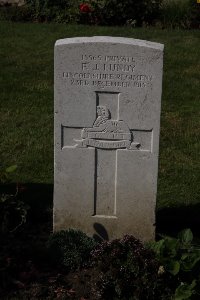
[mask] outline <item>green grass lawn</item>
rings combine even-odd
[[[158,195],[157,208],[187,206],[197,205],[199,200],[200,162],[199,158],[200,148],[200,118],[199,114],[200,108],[200,31],[161,30],[153,28],[147,29],[138,29],[110,27],[97,27],[56,24],[28,24],[1,22],[0,27],[0,132],[0,157],[1,169],[14,164],[18,165],[17,171],[13,176],[12,181],[35,183],[53,183],[53,56],[54,44],[57,39],[78,36],[109,35],[145,39],[165,44],[163,88],[161,126]]]

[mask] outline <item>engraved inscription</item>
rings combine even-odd
[[[123,141],[102,141],[90,139],[86,139],[82,141],[81,141],[79,145],[79,147],[86,147],[88,146],[103,149],[118,149],[127,148],[129,149],[131,145],[130,141],[125,140]]]
[[[87,146],[104,149],[118,149],[123,148],[132,149],[141,147],[139,143],[132,142],[132,135],[130,130],[127,124],[122,120],[112,120],[110,112],[106,106],[97,106],[97,118],[91,128],[83,128],[81,135],[82,140],[76,140],[77,144],[77,147],[87,147]]]
[[[93,86],[102,89],[109,87],[117,87],[128,88],[132,87],[139,88],[144,88],[151,87],[153,78],[151,74],[138,74],[138,71],[136,69],[137,64],[134,57],[125,56],[95,55],[97,56],[82,54],[80,61],[79,69],[77,72],[66,70],[62,75],[63,79],[68,81],[71,85],[80,86]]]
[[[104,55],[106,56],[98,55],[88,55],[84,54],[83,56],[82,54],[82,60],[91,61],[102,61],[104,57],[105,62],[106,61],[107,62],[111,61],[109,62],[122,63],[135,63],[135,59],[133,57],[127,56],[118,56]]]
[[[131,136],[131,133],[116,133],[110,132],[112,133],[106,132],[87,132],[87,136],[88,138],[97,139],[117,140],[121,140],[126,139],[130,140]]]

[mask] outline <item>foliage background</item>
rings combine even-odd
[[[125,0],[121,1],[115,0],[89,0],[85,1],[79,0],[59,0],[55,1],[51,0],[27,0],[26,5],[18,7],[16,6],[12,6],[0,7],[0,19],[13,21],[38,22],[76,23],[82,24],[103,25],[111,26],[114,25],[125,25],[133,27],[137,26],[148,26],[152,25],[164,28],[168,27],[173,28],[200,28],[200,6],[196,0]]]

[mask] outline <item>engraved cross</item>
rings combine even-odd
[[[93,216],[97,217],[112,218],[116,218],[117,212],[117,176],[118,154],[118,150],[123,151],[140,150],[141,142],[136,140],[132,129],[130,129],[124,120],[120,120],[119,115],[120,115],[119,108],[119,93],[101,92],[96,92],[96,97],[97,117],[92,127],[88,128],[84,128],[78,127],[78,132],[77,136],[73,136],[75,128],[67,128],[67,135],[70,136],[70,130],[72,130],[71,135],[73,141],[72,145],[64,141],[66,127],[62,127],[62,147],[79,148],[91,147],[95,148],[95,156],[94,203],[94,209]],[[142,141],[141,135],[145,133],[146,134],[152,133],[152,131],[143,130],[137,130],[136,133],[139,132],[138,138]]]

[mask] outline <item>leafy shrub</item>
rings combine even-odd
[[[63,23],[76,23],[102,25],[127,25],[132,27],[157,23],[157,21],[161,23],[162,27],[169,27],[173,28],[177,27],[182,28],[200,28],[200,6],[196,0],[119,0],[56,0],[27,0],[26,5],[18,7],[14,6],[0,7],[0,19],[14,21],[54,22]]]
[[[25,6],[19,6],[21,7],[15,6],[8,6],[2,7],[0,5],[0,20],[14,21],[17,22],[22,21],[26,22],[31,21],[32,15],[31,17],[31,12],[29,8],[30,7],[23,5]]]
[[[184,26],[185,23],[185,27],[187,25],[186,22],[188,22],[189,10],[188,11],[189,5],[189,1],[187,0],[165,0],[162,2],[161,9],[161,19],[164,26],[165,27],[170,27],[175,28],[173,27],[181,26],[182,21]]]
[[[171,282],[175,289],[175,300],[190,299],[195,294],[199,295],[194,299],[199,299],[200,295],[200,247],[195,247],[192,243],[193,239],[193,235],[190,229],[186,229],[179,233],[178,238],[166,237],[157,242],[153,242],[150,247],[155,252],[157,257],[159,261],[162,265],[165,272],[169,273],[171,276]]]
[[[163,0],[163,1],[160,7],[161,9],[160,19],[163,26],[163,27],[180,28],[184,28],[186,29],[194,27],[199,27],[200,23],[200,8],[196,0]]]
[[[38,21],[36,22],[52,21],[66,23],[81,23],[90,24],[113,25],[121,25],[133,23],[137,25],[142,25],[143,22],[151,23],[158,16],[160,0],[125,0],[121,1],[115,0],[90,0],[86,1],[76,0],[27,0],[25,5],[21,7],[7,7],[1,8],[0,12],[1,18],[14,21]]]
[[[31,13],[31,19],[40,22],[47,21],[64,22],[66,23],[72,21],[76,21],[76,16],[78,13],[78,1],[68,0],[60,0],[56,1],[50,0],[27,0],[27,4],[26,4]]]
[[[63,230],[52,234],[49,239],[47,246],[51,259],[54,264],[58,264],[65,267],[69,270],[75,270],[75,269],[85,265],[89,259],[90,253],[95,246],[96,246],[96,242],[91,238],[82,232],[71,229],[65,231]]]
[[[27,0],[25,5],[20,7],[14,6],[0,7],[0,19],[14,21],[21,21],[44,22],[48,22],[52,21],[60,23],[78,22],[80,17],[79,6],[81,0],[59,0],[55,1],[51,0]]]
[[[80,17],[79,22],[82,24],[97,24],[98,22],[97,16],[98,14],[93,6],[87,3],[82,3],[79,5]]]
[[[152,23],[154,19],[158,16],[159,12],[159,5],[162,0],[148,0],[150,1],[142,0],[125,0],[121,1],[115,0],[100,0],[102,1],[94,0],[90,0],[91,5],[94,9],[94,14],[96,14],[96,18],[101,25],[124,25],[131,22],[135,22],[137,26],[141,26],[143,22]]]
[[[155,255],[151,250],[145,248],[140,241],[131,236],[126,235],[123,239],[119,240],[119,239],[108,242],[103,242],[97,246],[95,250],[93,250],[91,254],[92,256],[93,266],[96,270],[97,274],[97,282],[94,283],[93,287],[95,297],[95,299],[133,299],[137,300],[141,299],[145,300],[146,299],[169,299],[170,295],[170,290],[164,286],[164,278],[162,272],[158,272],[160,266],[158,260],[156,260]]]

